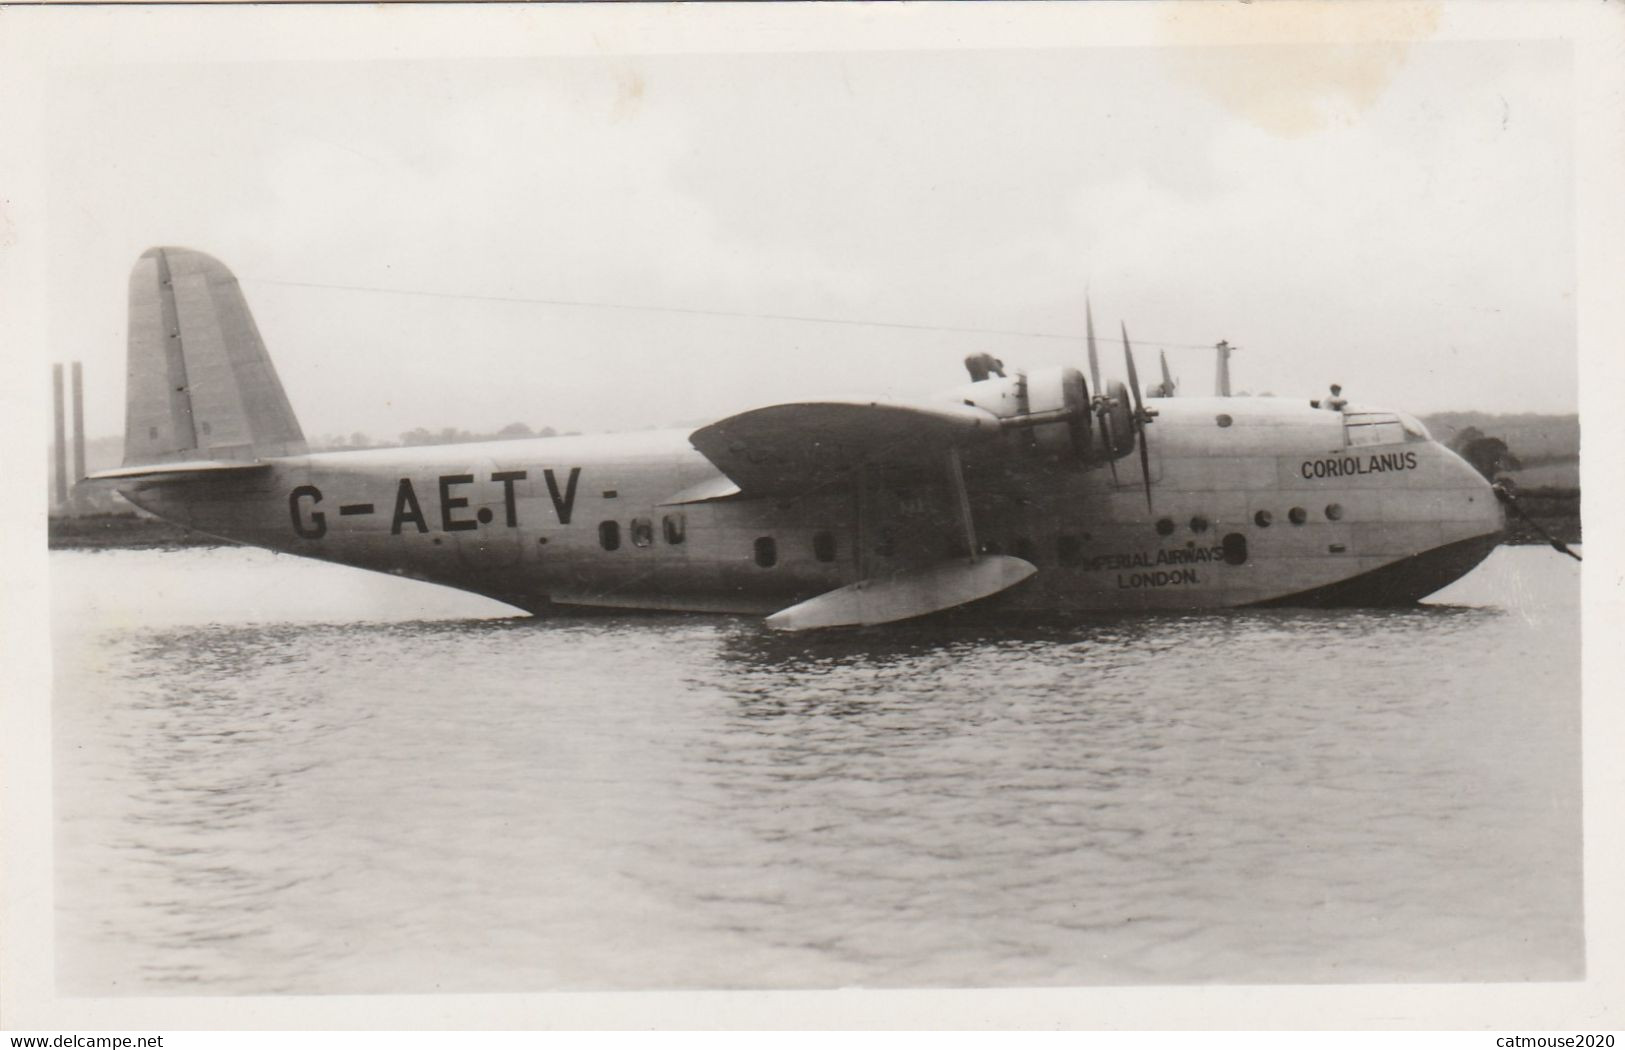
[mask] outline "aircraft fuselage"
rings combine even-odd
[[[964,533],[941,477],[875,470],[792,497],[669,502],[722,474],[688,443],[688,430],[311,454],[271,459],[267,471],[226,481],[157,480],[124,488],[134,503],[201,532],[277,550],[447,584],[537,611],[569,605],[762,614],[860,580],[964,553]],[[965,476],[978,548],[1029,560],[1039,572],[986,604],[991,608],[1029,613],[1210,608],[1288,601],[1312,604],[1385,604],[1414,601],[1465,573],[1494,547],[1504,523],[1489,483],[1405,416],[1372,410],[1323,411],[1286,399],[1179,398],[1160,400],[1149,430],[1150,508],[1138,458],[1062,467],[1006,446],[965,456]]]

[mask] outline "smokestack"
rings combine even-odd
[[[83,398],[82,364],[76,360],[71,366],[71,395],[73,439],[73,468],[72,481],[75,485],[86,476],[86,463]]]
[[[53,506],[60,508],[67,503],[67,469],[65,444],[63,371],[61,363],[52,365],[54,421],[54,493]]]
[[[1229,357],[1232,350],[1227,341],[1221,340],[1216,346],[1217,355],[1216,378],[1216,395],[1220,397],[1231,397],[1229,367]]]

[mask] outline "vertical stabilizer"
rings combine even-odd
[[[236,280],[224,264],[205,254],[185,248],[159,247],[144,252],[130,275],[125,466],[201,459],[230,460],[304,454],[308,447]]]

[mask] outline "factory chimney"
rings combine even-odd
[[[65,439],[63,370],[61,363],[52,365],[54,421],[54,476],[53,507],[60,509],[66,505],[68,496]]]
[[[73,501],[76,506],[79,502],[78,485],[86,476],[86,463],[83,394],[82,362],[74,361],[71,366],[71,397],[73,440],[73,472],[71,478],[73,489]]]

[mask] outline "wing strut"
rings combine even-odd
[[[963,538],[969,561],[974,562],[979,557],[973,518],[960,455],[957,447],[952,447],[948,450],[946,458],[950,487],[958,510],[963,532]]]

